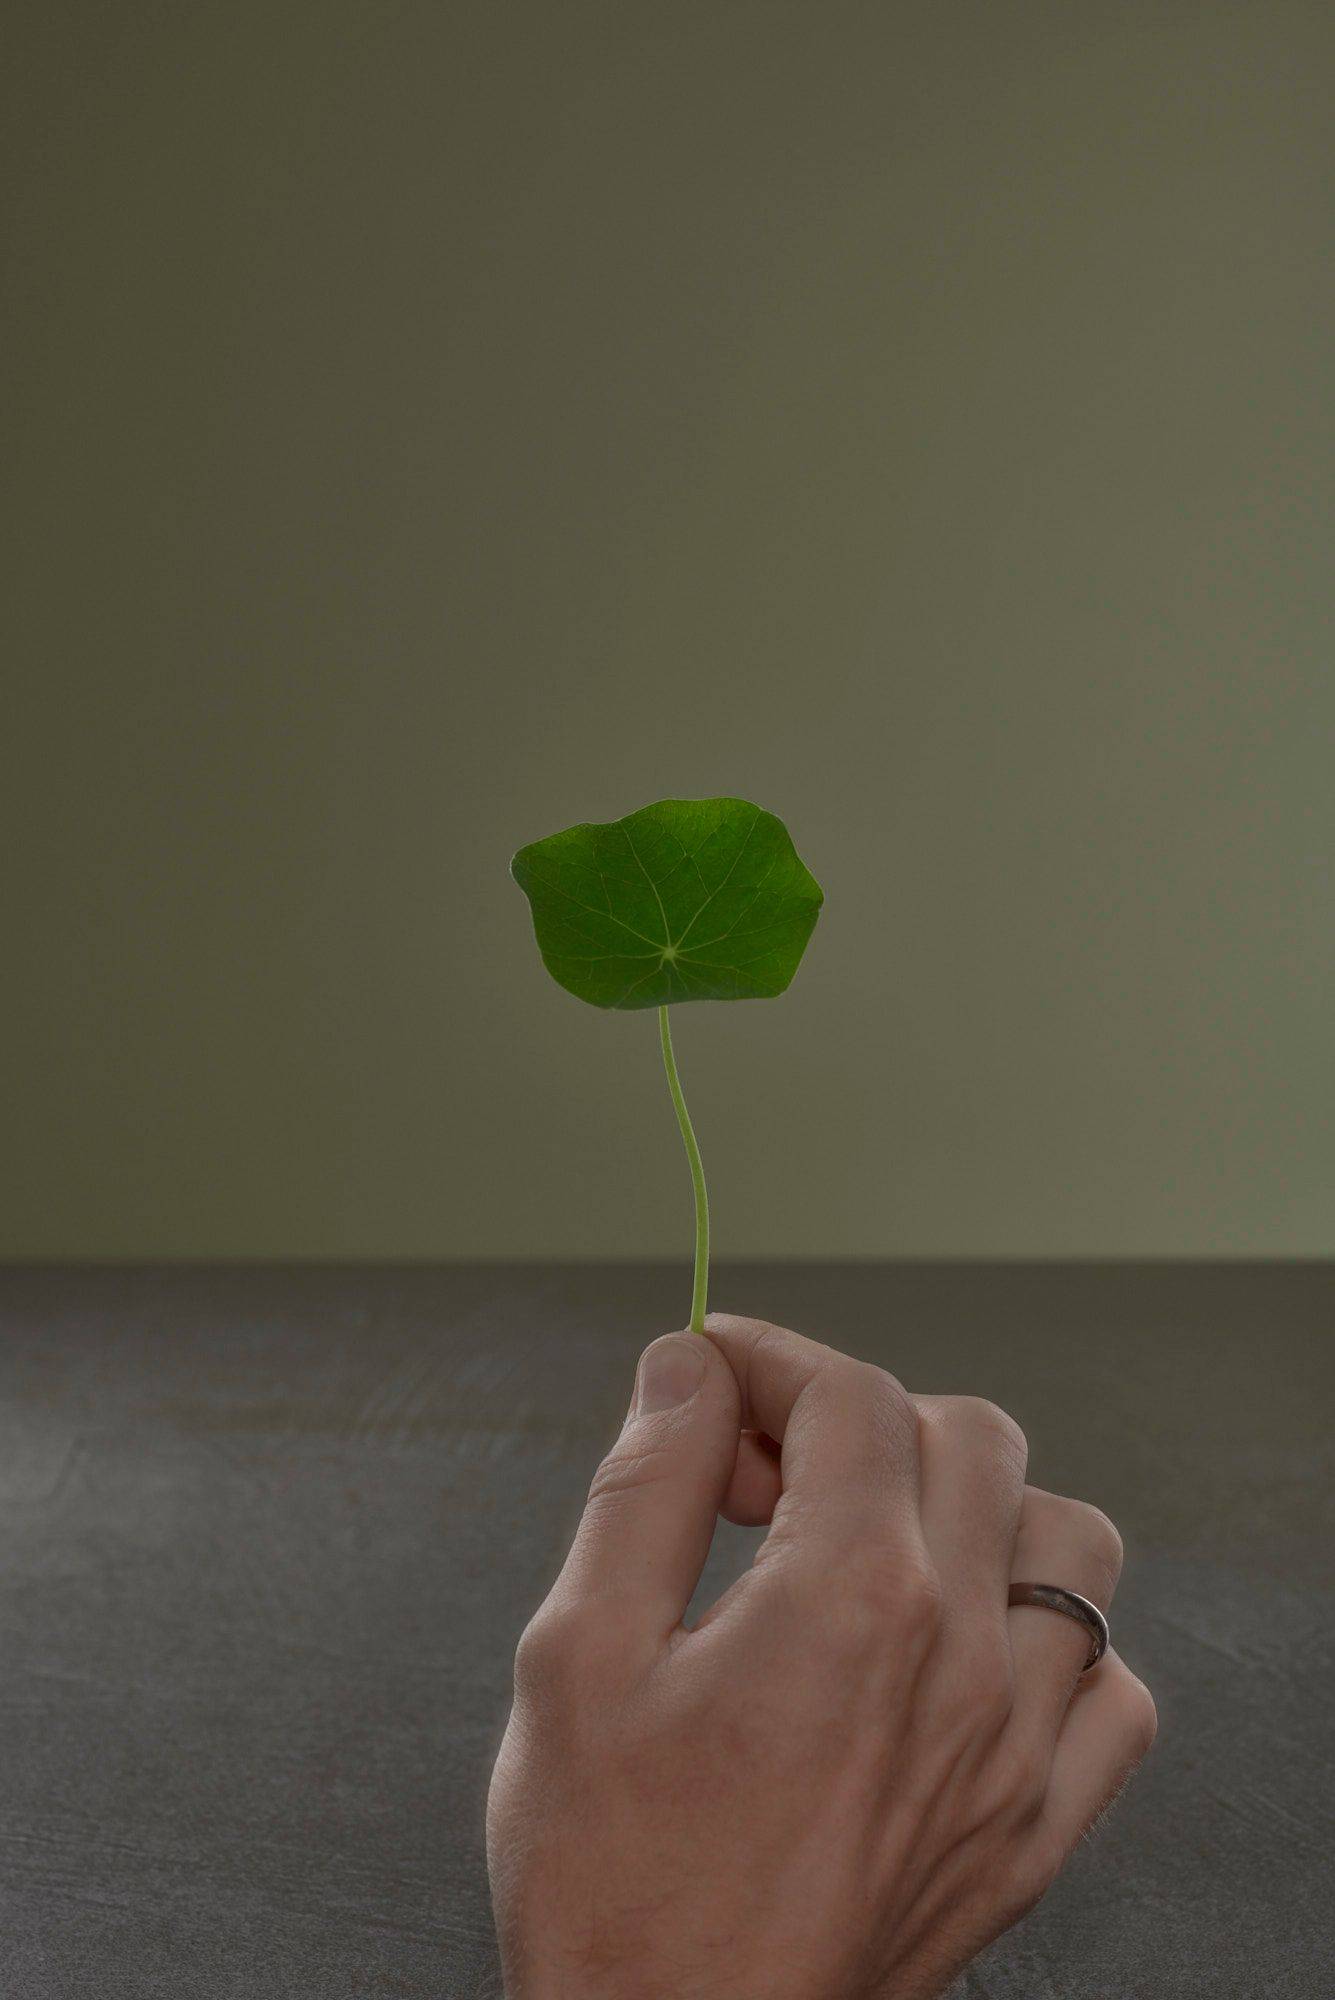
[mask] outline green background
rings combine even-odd
[[[3,84],[4,212],[3,1177],[0,1250],[19,1256],[687,1253],[690,1192],[649,1016],[596,1014],[547,980],[506,863],[519,843],[668,794],[740,793],[781,814],[828,895],[806,962],[782,1001],[681,1010],[675,1039],[711,1178],[722,1254],[1326,1254],[1335,1249],[1331,221],[1334,16],[1325,4],[503,4],[48,5],[10,24]]]

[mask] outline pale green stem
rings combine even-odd
[[[666,1004],[659,1007],[660,1037],[664,1064],[673,1103],[690,1166],[695,1202],[695,1256],[694,1281],[689,1331],[703,1334],[707,1295],[709,1254],[709,1216],[707,1191],[701,1157],[684,1097],[676,1066]]]

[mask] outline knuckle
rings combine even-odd
[[[545,1605],[530,1620],[521,1634],[515,1653],[514,1672],[516,1691],[530,1696],[546,1694],[560,1676],[564,1654],[560,1619]]]
[[[758,1328],[749,1346],[748,1361],[751,1367],[768,1363],[771,1356],[779,1360],[810,1347],[813,1358],[825,1352],[817,1343],[809,1341],[776,1324],[711,1313],[708,1318],[725,1330],[742,1331]]]
[[[1115,1584],[1120,1576],[1124,1558],[1124,1547],[1121,1535],[1111,1519],[1098,1507],[1080,1500],[1067,1501],[1082,1542],[1088,1549],[1092,1558],[1105,1573],[1110,1584]]]
[[[901,1641],[926,1642],[934,1635],[939,1619],[941,1596],[939,1582],[925,1554],[882,1550],[849,1552],[834,1570],[812,1578],[811,1590],[817,1599],[813,1614],[828,1641],[843,1652],[885,1651],[889,1634]]]
[[[1007,1460],[1022,1471],[1029,1460],[1029,1441],[1011,1414],[984,1396],[922,1396],[921,1405],[925,1418],[939,1430],[967,1439],[973,1448]]]
[[[1021,1426],[1008,1412],[995,1403],[980,1397],[962,1397],[955,1399],[958,1418],[991,1447],[1024,1464],[1028,1456],[1028,1440]]]
[[[617,1494],[642,1489],[670,1475],[675,1457],[669,1449],[660,1446],[640,1448],[615,1448],[604,1458],[594,1475],[589,1488],[588,1500],[597,1503]]]
[[[886,1370],[872,1363],[857,1363],[861,1384],[871,1403],[873,1409],[883,1421],[893,1425],[897,1430],[916,1425],[916,1410],[912,1399],[898,1379]]]
[[[838,1435],[849,1499],[880,1491],[913,1454],[918,1436],[917,1408],[896,1379],[875,1366],[839,1354],[827,1368],[815,1372],[802,1392],[803,1419],[828,1428],[831,1436]]]
[[[858,1656],[884,1643],[885,1625],[878,1609],[864,1593],[851,1587],[825,1596],[819,1614],[820,1629],[827,1644],[840,1654]]]
[[[1147,1755],[1157,1736],[1158,1726],[1157,1708],[1153,1696],[1143,1682],[1128,1672],[1126,1678],[1127,1733],[1132,1756],[1133,1768]]]
[[[597,1606],[557,1604],[548,1599],[529,1622],[520,1637],[515,1656],[515,1692],[533,1700],[568,1699],[596,1679],[612,1636],[605,1613]]]
[[[1043,1533],[1059,1538],[1063,1546],[1090,1563],[1098,1580],[1110,1595],[1121,1574],[1124,1555],[1122,1538],[1114,1523],[1100,1508],[1086,1501],[1031,1488],[1026,1490],[1025,1509],[1030,1525]]]
[[[897,1601],[902,1616],[914,1632],[925,1638],[933,1637],[942,1623],[944,1596],[941,1578],[923,1550],[912,1560],[905,1564],[897,1579]]]
[[[942,1589],[939,1577],[925,1550],[912,1549],[885,1556],[864,1577],[862,1587],[877,1613],[880,1630],[890,1625],[912,1636],[928,1639],[934,1635],[940,1623],[942,1607]]]
[[[753,1387],[770,1374],[779,1375],[795,1369],[804,1380],[808,1393],[813,1386],[827,1381],[842,1359],[833,1350],[789,1330],[767,1322],[738,1320],[730,1323],[739,1328],[759,1327],[759,1331],[745,1347],[745,1359],[741,1380],[744,1400],[751,1403],[754,1393]],[[723,1321],[726,1316],[710,1314],[709,1321]]]
[[[845,1448],[850,1466],[870,1483],[883,1483],[889,1467],[903,1464],[916,1447],[918,1435],[917,1407],[897,1379],[873,1364],[849,1360],[830,1376],[822,1390],[831,1414],[844,1426]]]

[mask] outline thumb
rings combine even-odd
[[[598,1599],[614,1599],[627,1641],[655,1651],[682,1619],[707,1557],[719,1509],[733,1473],[740,1434],[740,1398],[735,1376],[714,1343],[695,1333],[672,1333],[653,1342],[640,1358],[633,1398],[621,1434],[595,1474],[575,1540],[553,1594],[569,1608]]]

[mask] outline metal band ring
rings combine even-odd
[[[1090,1634],[1091,1641],[1089,1654],[1081,1671],[1088,1671],[1103,1657],[1109,1642],[1109,1626],[1102,1611],[1088,1599],[1064,1587],[1045,1583],[1017,1582],[1010,1585],[1009,1604],[1036,1606],[1058,1612],[1083,1624]]]

